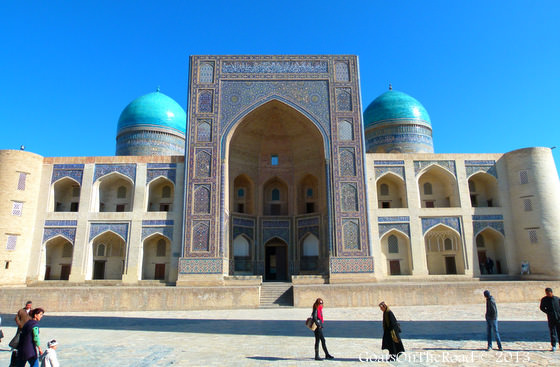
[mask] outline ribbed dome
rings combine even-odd
[[[364,128],[390,120],[404,119],[413,120],[420,120],[429,126],[431,126],[430,118],[426,110],[419,101],[405,93],[393,90],[389,90],[378,97],[368,106],[364,112]]]
[[[180,105],[171,98],[158,91],[141,96],[132,101],[121,113],[118,123],[117,135],[123,130],[128,128],[141,126],[176,130],[184,135],[186,131],[186,114]]]

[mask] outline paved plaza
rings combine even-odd
[[[317,366],[351,366],[355,365],[398,366],[529,366],[560,365],[560,352],[551,352],[546,317],[538,308],[538,299],[533,303],[499,304],[499,326],[505,352],[486,351],[484,311],[484,300],[481,294],[481,303],[476,305],[391,307],[401,324],[404,343],[407,353],[399,362],[386,362],[380,349],[382,332],[381,311],[376,308],[344,308],[330,309],[326,299],[324,312],[326,344],[336,360],[313,361],[314,334],[303,325],[312,308],[294,308],[165,312],[48,313],[48,309],[41,323],[41,344],[53,338],[59,341],[58,355],[62,366],[82,367],[107,366]],[[0,344],[0,366],[8,366],[7,342],[14,333],[13,316],[3,314],[3,331],[7,336]]]

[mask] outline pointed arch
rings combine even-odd
[[[144,238],[142,246],[142,260],[141,279],[160,280],[168,280],[170,268],[171,254],[171,246],[172,242],[170,238],[159,232],[156,232]]]
[[[92,191],[93,198],[91,210],[95,212],[107,212],[132,211],[132,207],[134,191],[134,183],[131,178],[117,171],[113,171],[98,178],[94,183]],[[118,193],[119,193],[121,187],[124,187],[126,191],[125,197],[119,197]]]
[[[459,232],[453,228],[443,223],[438,223],[425,231],[424,238],[426,253],[426,259],[428,271],[430,275],[461,274],[465,274],[465,265],[466,267],[465,255],[463,247],[462,238]]]
[[[378,208],[407,208],[406,184],[403,178],[390,171],[385,172],[376,179],[377,194],[378,204]],[[382,189],[382,185],[386,185],[387,192],[385,195]]]
[[[426,208],[437,207],[456,207],[460,206],[459,197],[459,193],[455,176],[450,172],[448,170],[437,164],[433,163],[421,171],[417,178],[418,190],[422,207]],[[424,190],[425,185],[430,185],[432,189],[431,193]]]
[[[148,192],[146,206],[148,212],[168,212],[173,211],[173,204],[175,192],[175,184],[167,177],[163,176],[159,176],[148,183]],[[163,195],[165,194],[164,190],[168,191],[168,195]]]
[[[410,244],[410,240],[407,234],[394,227],[386,233],[380,238],[381,250],[381,272],[388,276],[405,275],[411,275],[413,267],[411,249]]]
[[[492,175],[483,171],[478,171],[469,176],[467,180],[469,187],[469,192],[471,204],[472,207],[500,207],[499,198],[498,180]]]

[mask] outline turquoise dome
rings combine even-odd
[[[158,91],[144,95],[132,101],[122,112],[119,119],[118,124],[117,134],[124,130],[132,127],[149,126],[157,128],[172,129],[184,135],[186,131],[186,113],[182,108],[175,100]]]
[[[364,125],[366,128],[372,125],[391,120],[403,119],[420,120],[429,126],[431,126],[430,118],[426,110],[419,101],[403,92],[393,90],[389,90],[378,97],[368,106],[364,112]]]

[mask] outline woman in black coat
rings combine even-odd
[[[390,360],[395,360],[400,353],[404,353],[404,347],[400,335],[401,330],[396,318],[393,313],[385,303],[386,302],[382,302],[378,305],[383,312],[383,330],[384,330],[382,342],[382,349],[387,349],[389,352]]]
[[[335,358],[328,352],[323,334],[323,330],[324,320],[322,311],[323,309],[323,300],[319,297],[315,302],[313,306],[312,315],[313,321],[317,328],[314,330],[315,338],[315,348],[314,346],[315,354],[315,360],[322,360],[319,355],[319,343],[320,341],[325,355],[326,360]]]

